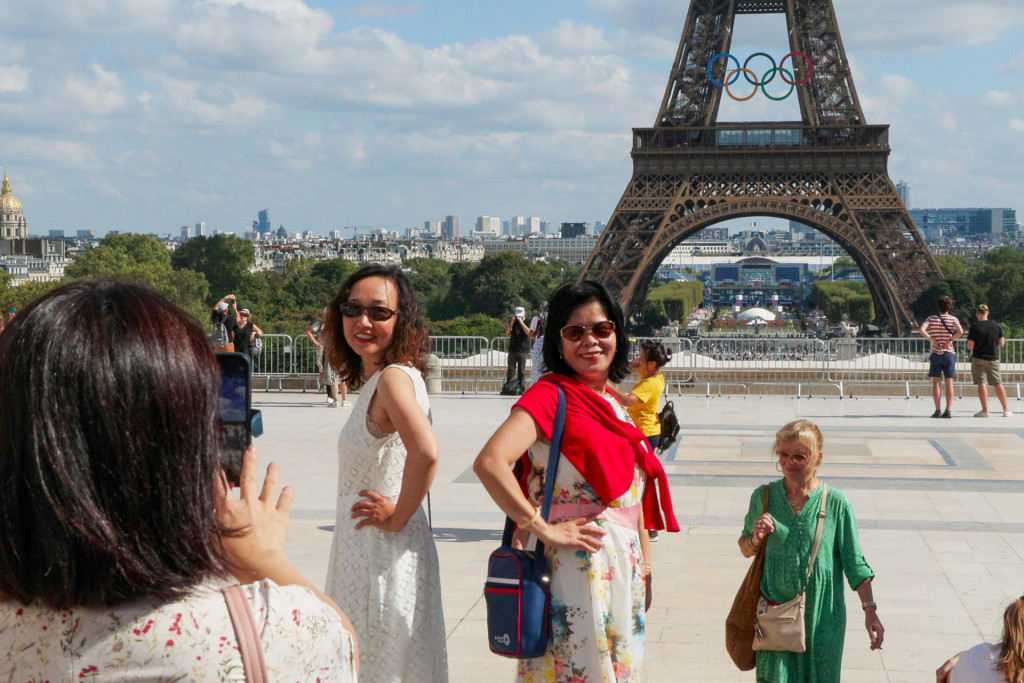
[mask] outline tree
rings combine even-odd
[[[451,288],[451,282],[450,265],[446,262],[436,259],[416,258],[407,260],[404,265],[410,271],[408,275],[410,283],[423,312],[426,317],[432,320],[444,318],[445,301]]]
[[[171,265],[171,256],[156,235],[144,234],[107,235],[94,247],[87,248],[66,270],[66,278],[73,279],[88,277],[99,278],[111,278],[143,285],[157,292],[205,323],[208,313],[203,302],[210,290],[204,275],[188,269],[175,271]]]
[[[252,242],[232,235],[216,235],[211,237],[197,237],[189,240],[180,246],[171,256],[171,264],[177,270],[186,269],[202,273],[208,282],[210,291],[208,305],[228,293],[237,293],[243,280],[255,263],[255,251]]]
[[[469,273],[465,283],[464,296],[471,310],[502,319],[510,317],[515,306],[523,306],[535,311],[541,301],[547,299],[552,284],[542,269],[519,252],[507,251],[496,254],[485,255],[478,266]]]
[[[32,302],[39,297],[58,286],[58,282],[34,282],[30,281],[16,287],[11,287],[0,291],[0,314],[6,319],[9,311],[13,308],[20,312]]]

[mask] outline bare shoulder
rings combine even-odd
[[[378,390],[392,396],[401,395],[406,395],[415,396],[415,390],[414,381],[410,373],[401,367],[395,365],[384,368],[381,372],[381,376],[378,382]]]

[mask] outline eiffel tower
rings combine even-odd
[[[641,314],[653,274],[672,248],[693,233],[727,219],[765,215],[794,220],[817,229],[842,246],[858,265],[871,291],[878,321],[903,336],[916,327],[910,306],[922,290],[928,275],[941,273],[887,173],[888,125],[866,125],[839,32],[832,0],[692,0],[677,55],[654,128],[633,129],[633,175],[581,276],[603,282],[618,299],[628,317]],[[778,78],[773,87],[796,88],[802,122],[716,123],[724,86],[746,98],[753,84]],[[771,57],[759,52],[744,61],[728,56],[736,14],[786,14],[791,52],[774,73],[755,74]]]

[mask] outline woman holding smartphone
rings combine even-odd
[[[447,681],[447,660],[437,552],[422,504],[437,470],[439,447],[429,419],[429,402],[423,377],[429,338],[408,280],[399,268],[374,264],[359,269],[346,280],[327,310],[323,333],[327,359],[351,388],[360,390],[359,398],[339,438],[339,477],[337,513],[326,591],[351,617],[361,644],[361,680],[367,682],[413,681],[427,683]]]
[[[157,294],[138,286],[99,280],[80,280],[48,292],[25,309],[0,337],[0,531],[0,648],[4,680],[241,680],[243,662],[222,588],[239,582],[258,623],[269,680],[356,681],[355,642],[341,609],[298,573],[283,551],[293,490],[279,488],[280,472],[271,464],[261,487],[254,448],[246,451],[241,470],[240,498],[231,494],[221,469],[218,406],[221,375],[205,333],[193,318]]]

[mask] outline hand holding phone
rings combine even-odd
[[[221,387],[219,396],[221,440],[221,462],[229,482],[235,486],[239,483],[244,455],[252,440],[251,373],[251,362],[248,355],[240,353],[224,352],[217,352],[216,356],[221,370]]]

